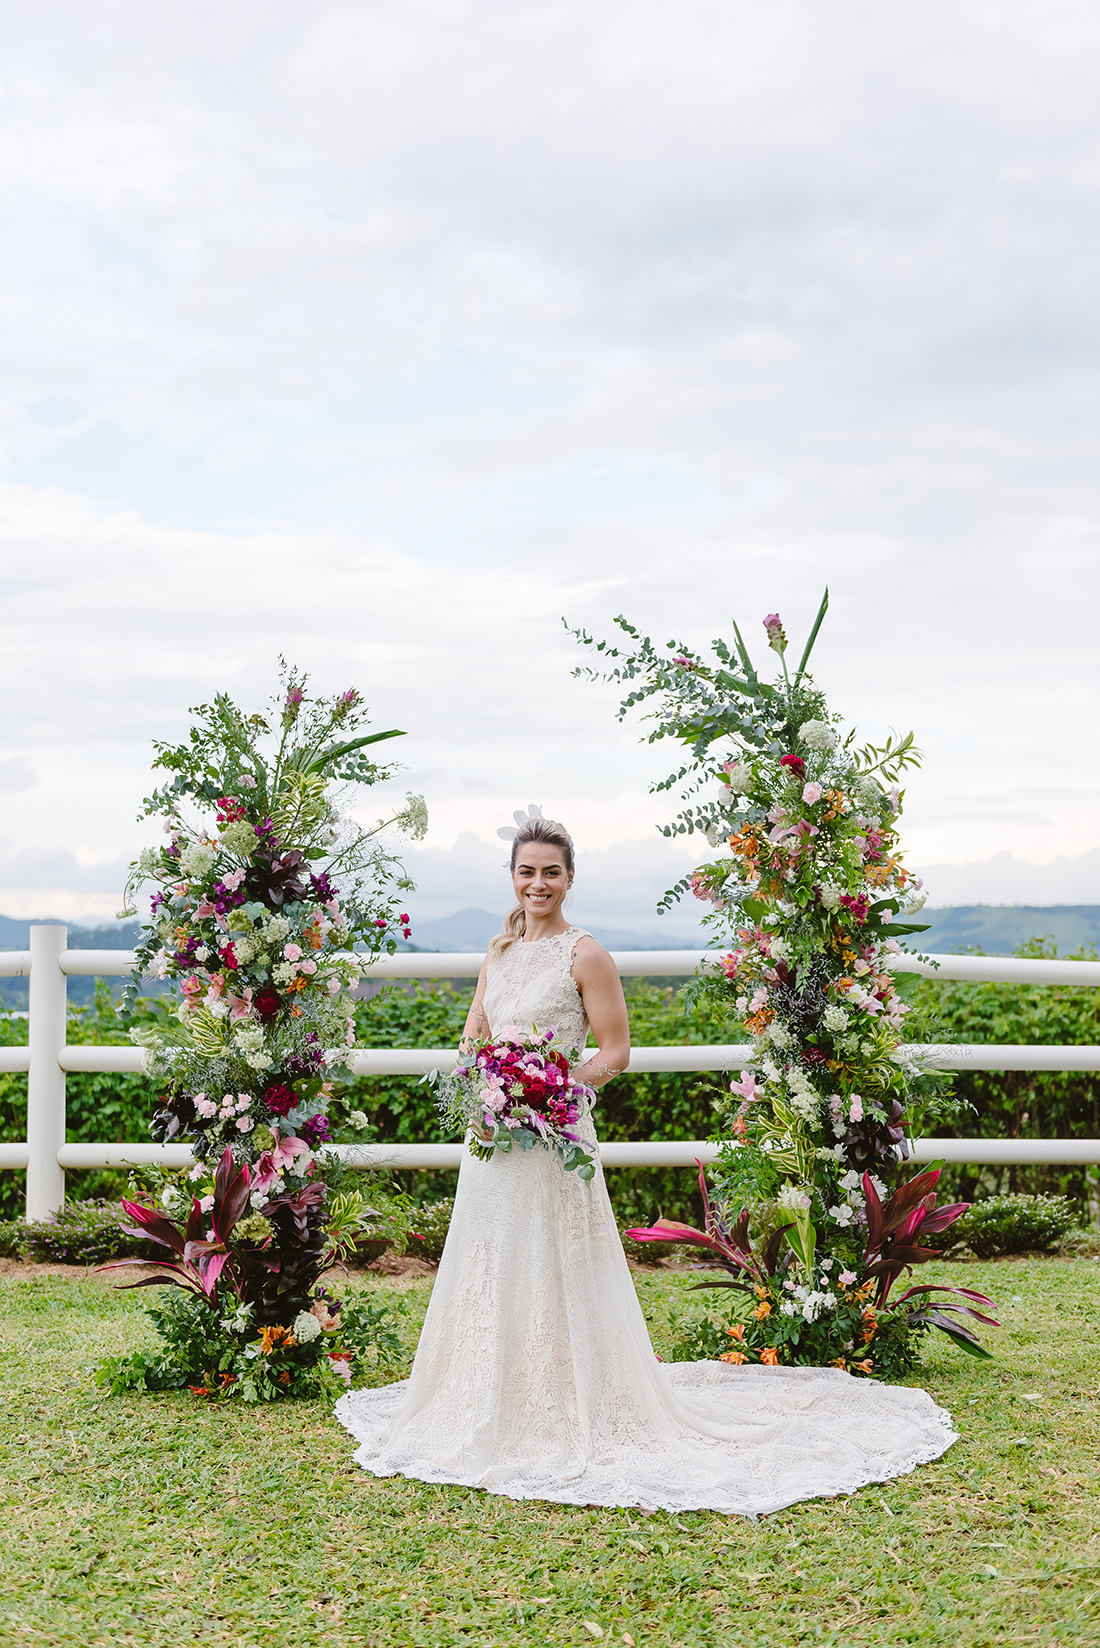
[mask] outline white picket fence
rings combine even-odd
[[[28,1073],[27,1138],[21,1143],[0,1143],[0,1168],[27,1169],[27,1218],[46,1218],[64,1203],[65,1169],[101,1168],[153,1163],[186,1168],[194,1161],[188,1146],[123,1143],[66,1144],[66,1073],[81,1071],[132,1073],[142,1070],[141,1049],[66,1044],[66,979],[71,976],[119,976],[131,973],[135,956],[129,951],[67,949],[65,925],[32,925],[29,952],[0,951],[0,976],[29,978],[28,1045],[0,1048],[0,1072]],[[1100,1046],[913,1045],[906,1050],[932,1070],[1100,1071]],[[917,1163],[943,1158],[952,1163],[979,1165],[1034,1164],[1072,1165],[1100,1163],[1100,1139],[982,1140],[925,1138],[914,1142],[912,1155]],[[1100,963],[938,955],[925,962],[903,956],[896,968],[943,980],[1100,986]],[[632,1048],[630,1070],[636,1072],[740,1071],[745,1057],[745,1044]],[[482,954],[407,953],[380,959],[361,958],[367,978],[398,979],[472,978],[480,969]],[[461,1144],[380,1144],[334,1147],[354,1167],[455,1168],[461,1163]],[[704,1141],[633,1141],[600,1145],[605,1166],[689,1166],[714,1159],[718,1148]],[[353,1057],[356,1075],[421,1074],[453,1064],[455,1049],[393,1049],[362,1050]],[[623,977],[691,976],[705,952],[646,951],[612,953]]]

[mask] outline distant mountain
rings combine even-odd
[[[451,916],[434,920],[414,921],[411,949],[449,953],[483,952],[493,937],[501,931],[502,917],[478,908],[468,908]],[[578,920],[577,925],[585,926],[599,942],[611,950],[679,950],[705,947],[703,938],[686,938],[664,933],[643,933],[600,927]]]
[[[136,945],[140,931],[139,923],[92,928],[70,926],[67,938],[68,947],[75,949],[133,949]],[[21,921],[0,915],[0,950],[27,950],[30,946],[29,930],[32,921]],[[26,978],[0,978],[0,1007],[21,1010],[27,1007],[28,982]],[[90,1001],[94,994],[96,979],[89,977],[68,979],[68,1000],[74,1004]],[[146,994],[151,994],[163,987],[147,982],[143,987]],[[33,924],[59,925],[57,918],[42,918]],[[114,978],[110,982],[116,994],[121,990],[123,981]]]
[[[991,955],[1010,955],[1019,945],[1035,937],[1052,937],[1061,955],[1095,944],[1100,950],[1100,905],[1011,906],[1007,905],[974,905],[925,910],[912,919],[929,922],[930,932],[913,935],[907,942],[909,947],[931,953],[948,953],[977,948]]]

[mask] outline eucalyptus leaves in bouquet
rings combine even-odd
[[[619,715],[644,705],[652,725],[649,742],[670,739],[687,748],[688,759],[652,788],[660,793],[681,787],[682,810],[664,829],[666,836],[700,834],[721,854],[701,864],[665,895],[663,909],[689,891],[710,906],[703,922],[720,946],[702,969],[692,993],[716,1004],[750,1036],[741,1077],[720,1100],[723,1143],[716,1194],[722,1220],[736,1221],[741,1205],[762,1209],[781,1226],[812,1302],[802,1320],[809,1328],[815,1311],[833,1309],[820,1288],[820,1261],[841,1263],[857,1292],[870,1277],[867,1237],[869,1196],[885,1203],[900,1163],[909,1157],[909,1128],[935,1105],[936,1076],[924,1074],[903,1050],[903,1028],[916,975],[897,971],[902,939],[927,929],[911,920],[926,896],[903,864],[898,827],[903,800],[900,776],[920,760],[911,734],[877,747],[844,730],[806,670],[828,603],[827,591],[797,667],[788,671],[786,635],[778,613],[763,619],[767,640],[782,668],[774,683],[760,679],[736,623],[733,646],[716,639],[710,660],[673,641],[660,648],[620,617],[629,651],[576,634],[606,656],[610,669],[587,671],[628,687]]]

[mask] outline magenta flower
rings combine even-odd
[[[782,656],[786,649],[787,641],[782,625],[780,617],[776,612],[766,616],[763,620],[767,635],[769,647]]]

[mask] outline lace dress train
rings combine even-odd
[[[948,1416],[923,1390],[884,1386],[837,1370],[737,1367],[713,1361],[664,1365],[655,1358],[600,1170],[588,1185],[563,1170],[549,1150],[537,1148],[484,1162],[468,1154],[462,1164],[452,1221],[409,1380],[383,1388],[350,1392],[337,1402],[336,1415],[360,1444],[354,1458],[373,1475],[462,1484],[519,1499],[754,1515],[892,1478],[938,1457],[957,1439]],[[495,1032],[510,1024],[556,1026],[562,1042],[583,1047],[588,1028],[570,968],[579,928],[557,937],[511,947],[488,971],[485,1011]],[[596,1147],[591,1120],[584,1131]]]

